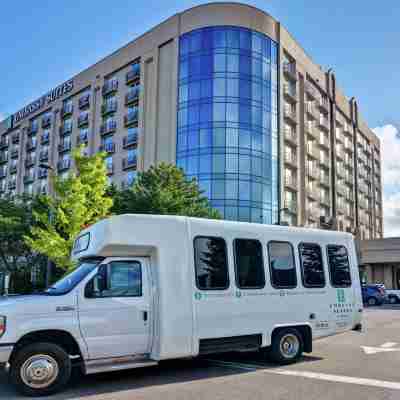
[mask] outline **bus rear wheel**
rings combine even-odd
[[[284,328],[273,334],[271,347],[269,352],[269,356],[274,362],[279,364],[284,365],[296,362],[302,355],[304,346],[303,341],[302,335],[297,329],[293,328]]]

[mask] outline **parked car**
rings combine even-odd
[[[372,306],[381,305],[385,302],[386,298],[386,293],[385,286],[382,284],[368,284],[362,286],[362,292],[363,302],[369,306]]]
[[[386,290],[387,300],[388,303],[392,304],[396,304],[400,303],[400,290]]]

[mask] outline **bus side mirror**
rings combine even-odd
[[[85,290],[85,297],[89,298],[93,298],[102,297],[102,293],[107,289],[107,271],[106,266],[100,266],[98,272],[88,284],[86,285]]]

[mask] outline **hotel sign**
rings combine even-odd
[[[39,110],[46,105],[48,105],[60,98],[71,91],[72,91],[73,87],[73,80],[71,80],[57,87],[39,99],[33,102],[15,114],[13,116],[13,120],[14,124],[19,122],[27,117],[33,113]]]

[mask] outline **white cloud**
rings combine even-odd
[[[384,227],[384,237],[400,236],[400,131],[393,125],[386,125],[384,126],[375,128],[374,131],[379,137],[381,141],[382,163],[383,191],[383,205]]]
[[[0,122],[1,122],[5,119],[6,119],[7,116],[5,116],[7,115],[1,112],[0,113]]]

